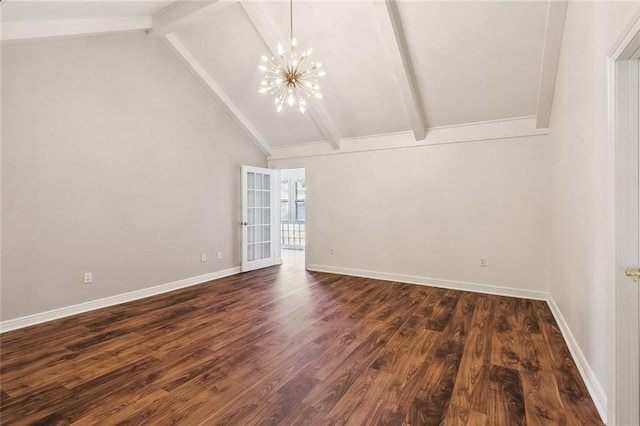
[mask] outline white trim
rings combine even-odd
[[[609,182],[610,191],[608,202],[613,211],[609,225],[609,233],[610,261],[612,265],[617,265],[617,242],[616,229],[617,225],[616,192],[617,169],[615,164],[617,152],[616,141],[616,133],[617,97],[616,93],[617,87],[617,73],[615,60],[609,57],[607,65],[608,83],[608,110],[609,144],[608,151],[610,167]],[[616,361],[618,354],[617,340],[616,336],[617,330],[616,321],[617,313],[617,291],[616,287],[617,279],[617,272],[614,266],[612,270],[612,281],[610,309],[610,324],[608,344],[612,349],[609,362],[609,368],[610,384],[608,390],[607,418],[611,425],[615,425],[617,420],[616,405],[617,401],[616,394],[617,381],[616,376],[617,372]]]
[[[254,142],[259,149],[267,156],[271,155],[271,147],[267,141],[240,110],[195,57],[191,53],[174,33],[170,33],[165,36],[164,40],[176,56],[196,79],[201,83],[229,116]]]
[[[315,264],[310,264],[307,269],[313,271],[339,274],[360,277],[422,285],[458,290],[497,295],[540,300],[548,300],[549,293],[538,291],[521,289],[468,282],[432,278],[377,271],[364,270]]]
[[[529,290],[475,283],[440,279],[383,272],[347,268],[323,265],[310,264],[307,269],[311,271],[340,274],[360,277],[422,285],[465,291],[511,297],[539,300],[543,300],[547,302],[579,371],[590,395],[602,419],[606,424],[607,414],[607,396],[597,377],[587,361],[560,310],[550,293],[546,292]]]
[[[414,136],[417,141],[425,140],[426,135],[423,105],[418,87],[414,68],[405,35],[396,0],[386,0],[380,4],[374,4],[377,18],[389,59],[389,63],[392,69],[396,81],[398,85],[408,119],[411,125]]]
[[[240,273],[240,266],[231,268],[155,286],[78,304],[18,318],[0,322],[0,333],[18,329],[61,318],[115,305],[137,300],[195,285]]]
[[[589,364],[562,313],[552,296],[549,293],[546,300],[556,321],[576,365],[581,375],[589,393],[604,423],[607,424],[607,396],[603,387]]]
[[[537,106],[537,121],[536,125],[539,129],[548,127],[550,118],[558,66],[559,64],[565,20],[568,4],[568,0],[549,0],[547,10],[545,36],[538,91]]]
[[[142,16],[138,17],[131,17],[88,19],[66,20],[34,21],[26,21],[2,23],[1,32],[1,40],[6,41],[68,37],[75,36],[84,36],[134,30],[146,30],[152,27],[152,19],[148,16]]]
[[[506,119],[429,128],[425,141],[416,141],[412,131],[367,136],[356,138],[342,139],[341,150],[337,151],[328,148],[325,143],[319,142],[301,145],[273,146],[269,160],[274,160],[332,155],[367,151],[417,147],[422,146],[481,141],[543,135],[548,135],[548,129],[536,129],[536,116],[527,116]]]
[[[621,33],[618,38],[614,43],[609,53],[609,59],[615,62],[616,61],[631,59],[633,54],[636,52],[640,43],[640,39],[638,39],[638,35],[640,32],[640,7],[638,9],[626,27]]]

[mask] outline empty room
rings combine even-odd
[[[0,316],[0,425],[112,424],[257,425],[640,425],[640,0],[579,0],[3,0],[0,4],[1,137]]]

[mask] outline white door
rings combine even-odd
[[[615,425],[640,425],[640,296],[638,279],[640,274],[640,108],[640,65],[638,60],[618,62],[618,81],[619,85],[617,109],[617,157],[616,161],[617,175],[616,187],[617,255],[616,312],[616,390]]]
[[[279,245],[275,243],[277,233],[277,209],[273,207],[278,205],[275,201],[278,194],[277,181],[278,171],[250,166],[242,166],[241,170],[242,210],[242,259],[241,266],[242,272],[249,271],[274,265],[276,258],[276,249]]]

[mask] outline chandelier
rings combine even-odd
[[[297,106],[301,113],[306,112],[306,102],[304,97],[314,97],[318,99],[323,98],[318,83],[318,78],[324,76],[325,72],[319,70],[323,64],[310,61],[309,57],[312,52],[311,48],[298,54],[295,50],[297,43],[293,35],[293,19],[292,0],[290,0],[290,49],[288,57],[283,46],[278,43],[277,58],[261,55],[262,63],[258,69],[265,74],[259,92],[274,95],[274,103],[278,112],[282,110],[285,103],[291,107]]]

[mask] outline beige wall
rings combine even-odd
[[[586,359],[600,382],[604,392],[609,386],[609,366],[611,350],[608,343],[612,278],[612,243],[613,223],[611,154],[608,138],[607,81],[607,54],[617,38],[638,8],[640,2],[569,2],[550,125],[551,138],[552,240],[550,255],[551,270],[549,291],[561,310]]]
[[[2,45],[2,231],[2,321],[187,278],[239,265],[239,180],[241,164],[266,166],[266,158],[160,42],[139,33]],[[93,284],[83,285],[83,273],[93,272]],[[216,251],[223,251],[223,260],[216,261]],[[206,253],[209,261],[201,263],[200,253]]]
[[[531,137],[313,157],[288,160],[271,160],[270,167],[306,166],[307,197],[307,233],[308,239],[307,264],[413,276],[538,291],[546,290],[548,257],[549,205],[549,145],[547,135]],[[480,268],[480,257],[487,257],[487,268]]]

